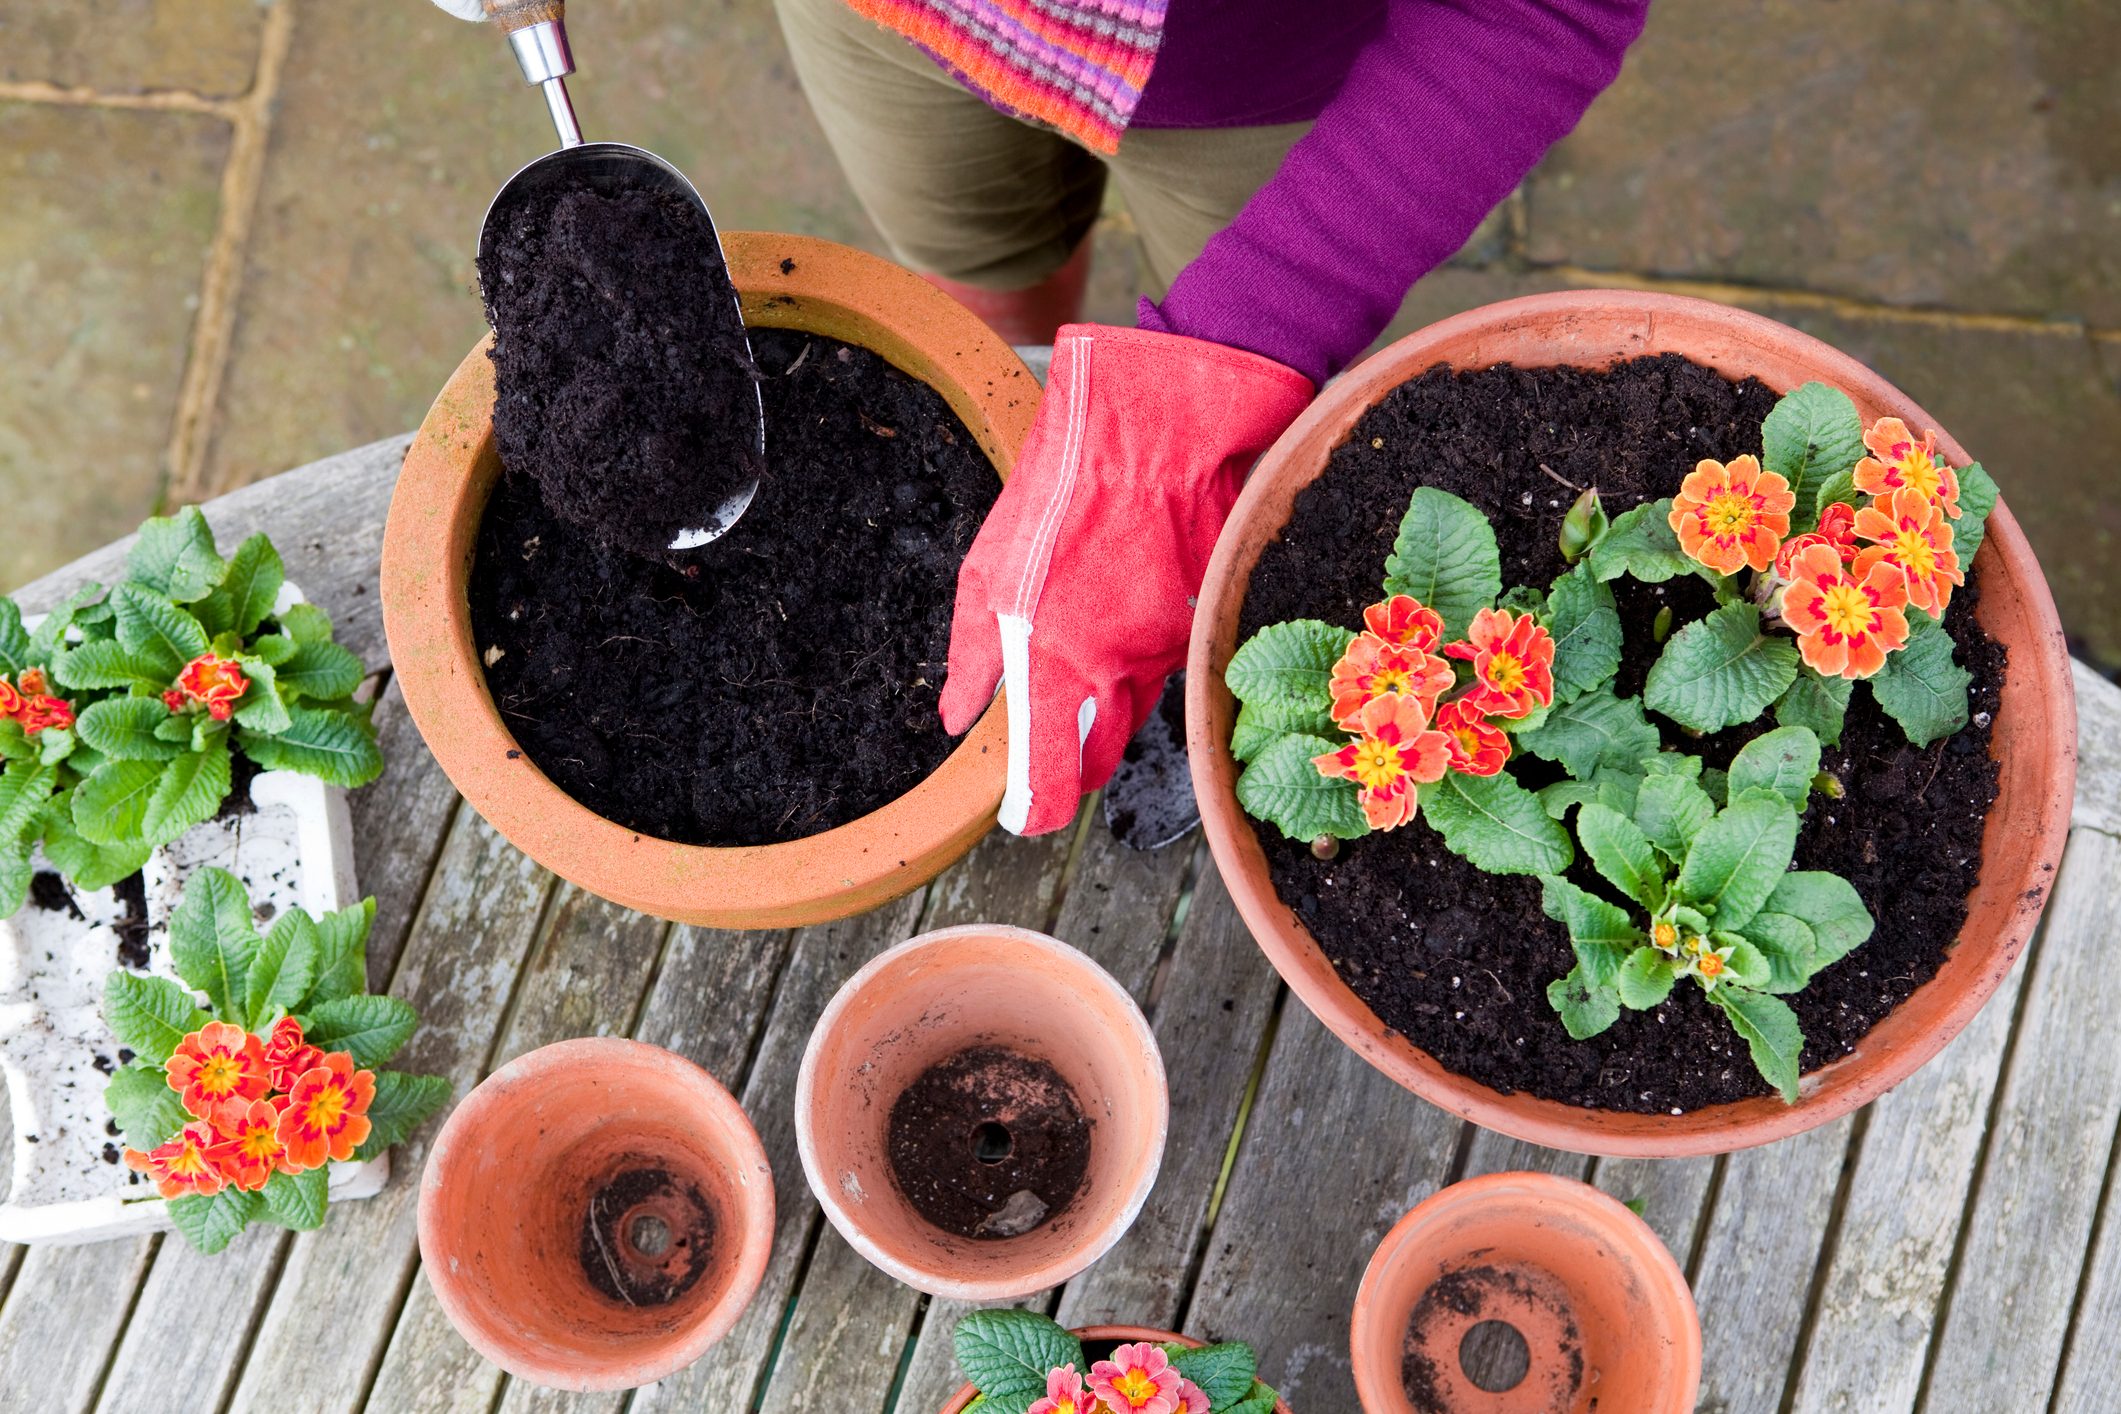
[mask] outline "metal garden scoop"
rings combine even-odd
[[[505,32],[526,81],[542,89],[561,147],[521,168],[500,188],[483,219],[479,245],[482,264],[498,224],[497,215],[524,201],[555,198],[560,192],[586,187],[604,194],[643,189],[678,196],[694,210],[726,272],[726,258],[706,204],[692,183],[675,166],[646,150],[618,142],[584,142],[565,84],[565,77],[575,71],[564,27],[563,0],[437,0],[445,8],[465,18],[487,17]],[[754,499],[759,484],[756,475],[715,510],[713,525],[679,532],[668,547],[674,551],[689,550],[713,541],[732,527]],[[737,300],[728,305],[728,325],[749,356],[750,348]],[[753,382],[757,420],[756,446],[763,464],[765,438],[763,399]]]

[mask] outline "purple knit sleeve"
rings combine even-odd
[[[1413,282],[1458,250],[1485,215],[1515,187],[1549,146],[1573,128],[1593,99],[1617,76],[1625,49],[1641,32],[1649,0],[1393,0],[1382,27],[1360,52],[1339,92],[1272,178],[1179,276],[1160,306],[1142,301],[1141,326],[1244,348],[1287,364],[1320,382],[1360,354],[1390,320]]]

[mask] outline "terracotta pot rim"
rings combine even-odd
[[[560,790],[521,750],[490,697],[471,633],[465,585],[490,482],[480,484],[491,435],[492,371],[489,335],[467,354],[439,395],[407,453],[386,526],[381,581],[386,633],[407,708],[444,772],[479,814],[541,864],[607,899],[659,916],[710,926],[746,928],[803,925],[857,913],[926,882],[991,828],[1006,779],[1006,711],[998,699],[934,771],[905,794],[863,817],[801,840],[758,846],[691,846],[639,833],[599,815]],[[918,277],[878,257],[817,238],[731,231],[723,239],[751,326],[811,328],[841,338],[865,332],[882,356],[940,392],[971,430],[1005,480],[1037,406],[1038,384],[1014,352],[968,311]]]
[[[770,1163],[753,1124],[734,1096],[709,1071],[674,1052],[627,1037],[595,1036],[560,1041],[529,1052],[492,1071],[451,1111],[431,1147],[421,1176],[415,1223],[427,1282],[455,1330],[484,1357],[516,1376],[552,1388],[579,1391],[628,1389],[652,1383],[692,1364],[733,1329],[760,1286],[770,1258],[776,1218]],[[446,1161],[451,1138],[521,1092],[514,1087],[554,1072],[581,1068],[668,1077],[683,1085],[700,1108],[713,1115],[734,1146],[725,1156],[731,1170],[756,1173],[762,1181],[740,1185],[735,1190],[740,1207],[727,1229],[738,1241],[734,1277],[722,1297],[690,1319],[696,1323],[689,1337],[670,1354],[618,1360],[590,1369],[558,1352],[548,1357],[492,1346],[443,1256],[448,1247],[440,1210],[439,1166]]]
[[[1467,311],[1409,335],[1358,365],[1321,395],[1264,456],[1240,496],[1207,570],[1189,645],[1187,695],[1188,750],[1210,848],[1247,928],[1284,979],[1318,1018],[1373,1065],[1429,1102],[1491,1130],[1546,1147],[1618,1157],[1674,1157],[1726,1152],[1788,1137],[1848,1114],[1905,1080],[1962,1029],[1999,985],[2032,934],[2067,839],[2075,758],[2074,699],[2066,642],[2038,563],[2005,502],[1997,501],[1980,554],[1984,572],[1982,615],[2017,613],[2033,626],[2026,641],[2005,637],[2011,658],[2004,689],[2022,728],[2034,700],[2048,734],[2046,751],[2028,761],[2006,852],[2001,846],[2011,772],[2006,769],[1989,818],[1979,896],[2000,870],[1996,898],[2014,901],[2005,922],[1983,938],[1964,930],[1936,974],[1873,1029],[1855,1052],[1807,1074],[1796,1107],[1769,1095],[1709,1106],[1676,1116],[1585,1108],[1519,1094],[1507,1095],[1447,1069],[1379,1019],[1333,970],[1307,929],[1274,891],[1252,822],[1234,802],[1235,768],[1218,725],[1233,714],[1222,672],[1259,546],[1245,543],[1267,507],[1321,473],[1330,450],[1389,389],[1448,359],[1443,350],[1469,342],[1479,349],[1463,366],[1598,364],[1720,340],[1753,358],[1801,364],[1806,375],[1841,386],[1862,406],[1887,409],[1920,426],[1938,425],[1912,399],[1850,356],[1771,319],[1711,302],[1655,292],[1582,290],[1528,296]],[[1928,993],[1937,997],[1935,1020],[1913,1036],[1877,1035]],[[1606,354],[1539,355],[1572,335],[1588,343],[1631,343]],[[1956,464],[1970,460],[1956,441],[1940,429],[1940,449]],[[1751,371],[1695,353],[1729,377]]]
[[[819,1016],[800,1065],[795,1103],[797,1148],[808,1185],[835,1229],[863,1258],[899,1282],[934,1296],[969,1302],[1008,1300],[1063,1283],[1096,1262],[1130,1230],[1153,1190],[1169,1133],[1168,1081],[1153,1030],[1131,993],[1089,956],[1057,938],[1018,926],[970,923],[931,931],[898,944],[875,956],[841,986]],[[1127,1020],[1128,1029],[1152,1066],[1157,1079],[1153,1152],[1113,1220],[1091,1231],[1068,1252],[1019,1277],[981,1279],[958,1276],[942,1266],[922,1266],[903,1261],[881,1247],[821,1171],[815,1127],[819,1086],[834,1081],[819,1074],[818,1055],[824,1041],[871,983],[909,957],[961,938],[981,938],[1011,942],[1054,958],[1090,988],[1104,993]]]
[[[1071,1329],[1071,1333],[1086,1342],[1112,1340],[1123,1344],[1144,1341],[1166,1344],[1177,1344],[1190,1349],[1201,1348],[1206,1342],[1178,1333],[1142,1326],[1116,1325],[1091,1325]],[[978,1394],[977,1387],[968,1382],[958,1390],[939,1414],[960,1414]],[[1277,1414],[1292,1414],[1285,1398],[1278,1398],[1274,1408]]]
[[[1379,1290],[1391,1258],[1452,1213],[1514,1199],[1550,1204],[1570,1212],[1601,1231],[1637,1260],[1636,1273],[1651,1284],[1650,1303],[1686,1315],[1675,1334],[1680,1356],[1680,1385],[1687,1393],[1683,1403],[1668,1411],[1633,1411],[1637,1414],[1675,1414],[1692,1409],[1702,1373],[1703,1345],[1697,1308],[1684,1274],[1668,1248],[1643,1219],[1618,1200],[1587,1183],[1535,1170],[1486,1174],[1446,1186],[1411,1208],[1378,1243],[1359,1286],[1350,1323],[1351,1363],[1365,1410],[1391,1410],[1393,1398],[1405,1399],[1397,1389],[1370,1389],[1363,1352],[1379,1341],[1400,1346],[1409,1312],[1385,1312]]]

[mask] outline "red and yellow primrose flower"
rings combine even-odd
[[[168,1086],[179,1093],[187,1111],[220,1130],[232,1132],[241,1122],[252,1102],[265,1098],[271,1088],[268,1062],[260,1040],[234,1024],[211,1021],[183,1039],[165,1066]]]
[[[1939,617],[1949,603],[1954,586],[1965,583],[1953,542],[1954,532],[1941,507],[1909,486],[1882,495],[1854,515],[1855,535],[1873,543],[1859,552],[1853,560],[1853,574],[1860,579],[1877,563],[1886,562],[1897,566],[1905,576],[1908,603]]]
[[[1551,635],[1528,614],[1516,614],[1509,610],[1484,608],[1473,617],[1466,640],[1448,645],[1444,650],[1446,656],[1472,661],[1475,683],[1463,700],[1482,715],[1521,720],[1551,702],[1554,689],[1552,671],[1555,647]]]
[[[1420,700],[1426,712],[1433,714],[1438,698],[1453,686],[1455,676],[1449,664],[1419,647],[1393,642],[1367,631],[1354,639],[1333,668],[1329,681],[1333,718],[1343,729],[1353,730],[1353,724],[1373,701],[1392,695],[1403,695]]]
[[[1876,558],[1867,566],[1845,567],[1831,547],[1810,545],[1794,561],[1795,580],[1782,592],[1780,613],[1795,634],[1803,661],[1822,675],[1859,679],[1875,675],[1889,654],[1906,645],[1909,629],[1903,607],[1910,601],[1906,575],[1897,564]]]
[[[1889,417],[1879,419],[1864,434],[1863,440],[1871,455],[1858,460],[1852,472],[1856,489],[1879,498],[1904,488],[1939,506],[1948,518],[1957,519],[1963,514],[1959,504],[1960,488],[1956,471],[1936,455],[1936,430],[1930,429],[1918,443],[1902,419]]]
[[[1314,766],[1327,778],[1343,778],[1356,782],[1366,821],[1375,830],[1391,830],[1412,820],[1418,809],[1418,785],[1439,780],[1450,767],[1452,740],[1445,732],[1430,729],[1429,711],[1420,699],[1405,694],[1390,694],[1372,699],[1348,728],[1359,735],[1344,748],[1312,758]]]
[[[366,1113],[375,1095],[374,1073],[355,1068],[347,1052],[327,1053],[322,1064],[303,1074],[288,1091],[278,1124],[278,1136],[286,1150],[286,1162],[294,1172],[323,1166],[328,1160],[348,1161],[373,1128]]]
[[[195,1195],[210,1196],[221,1191],[226,1182],[207,1152],[217,1138],[211,1126],[201,1121],[186,1125],[174,1138],[149,1152],[127,1149],[123,1159],[129,1168],[154,1177],[161,1198],[172,1199]]]
[[[33,737],[48,728],[68,729],[74,725],[74,710],[66,700],[49,694],[46,676],[40,668],[24,668],[19,675],[19,686],[9,684],[4,676],[0,676],[0,720],[16,720],[27,735]]]
[[[1149,1341],[1117,1346],[1110,1359],[1093,1364],[1089,1382],[1091,1390],[1111,1414],[1178,1414],[1185,1408],[1180,1391],[1183,1381],[1164,1350]]]
[[[219,657],[210,652],[194,659],[181,670],[171,688],[163,693],[164,705],[174,714],[202,705],[213,720],[226,722],[250,685],[237,660]]]
[[[1756,456],[1742,455],[1725,464],[1708,458],[1698,462],[1675,497],[1667,519],[1685,553],[1718,574],[1731,575],[1745,567],[1764,572],[1774,564],[1777,549],[1790,528],[1790,514],[1797,498],[1782,475],[1761,468]]]

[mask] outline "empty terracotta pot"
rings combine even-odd
[[[855,1249],[890,1276],[923,1292],[965,1300],[1006,1300],[1054,1286],[1088,1267],[1130,1228],[1154,1184],[1168,1131],[1168,1097],[1161,1055],[1146,1020],[1127,991],[1089,958],[1058,940],[1019,928],[975,924],[928,933],[880,954],[848,981],[824,1010],[803,1057],[796,1100],[798,1145],[807,1180],[831,1222]],[[1072,1198],[1016,1235],[967,1237],[937,1226],[918,1210],[897,1179],[888,1146],[894,1103],[933,1066],[974,1048],[996,1048],[1052,1067],[1089,1124],[1088,1165]],[[1007,1146],[1027,1138],[1007,1131],[1008,1112],[965,1116],[963,1162],[970,1164],[986,1130]]]
[[[1701,1372],[1701,1333],[1693,1299],[1677,1264],[1653,1231],[1624,1205],[1589,1185],[1543,1173],[1492,1174],[1447,1187],[1411,1210],[1379,1244],[1359,1288],[1351,1325],[1352,1372],[1367,1414],[1582,1414],[1608,1410],[1639,1414],[1685,1414],[1693,1410]],[[1478,1365],[1469,1374],[1459,1352],[1468,1333],[1486,1322],[1501,1322],[1522,1337],[1523,1358],[1499,1380]],[[1508,1389],[1492,1389],[1522,1371]]]
[[[437,1137],[423,1173],[417,1217],[423,1268],[446,1315],[469,1344],[512,1375],[542,1385],[573,1391],[624,1389],[652,1382],[689,1365],[728,1332],[757,1289],[771,1250],[775,1208],[770,1168],[754,1128],[730,1093],[707,1072],[671,1052],[623,1038],[586,1038],[553,1044],[512,1061],[489,1076],[453,1112]]]
[[[636,833],[596,814],[555,786],[518,747],[491,698],[472,635],[466,590],[480,518],[501,469],[493,434],[494,374],[484,341],[464,358],[417,431],[395,488],[382,551],[381,593],[393,666],[420,734],[453,784],[486,820],[537,862],[602,897],[663,918],[729,929],[804,925],[864,912],[929,880],[967,852],[992,826],[1006,780],[1005,711],[998,701],[935,772],[908,793],[869,815],[807,839],[768,846],[718,848],[681,845]],[[1005,478],[1038,407],[1039,385],[1012,350],[965,308],[909,271],[863,252],[811,237],[725,232],[724,245],[748,326],[801,328],[872,349],[943,396]]]
[[[1661,1157],[1723,1152],[1763,1144],[1832,1121],[1878,1097],[1913,1073],[1965,1026],[2007,974],[2038,921],[2066,840],[2075,774],[2075,708],[2067,646],[2044,578],[2006,503],[1997,503],[1976,561],[1981,573],[1978,622],[2009,649],[2009,666],[1992,739],[2001,774],[1983,838],[1983,865],[1960,937],[1937,973],[1843,1057],[1805,1076],[1798,1105],[1768,1095],[1667,1116],[1592,1110],[1493,1089],[1448,1070],[1382,1022],[1342,979],[1297,915],[1276,894],[1254,823],[1235,801],[1237,766],[1227,750],[1236,708],[1222,674],[1236,648],[1242,600],[1260,553],[1288,521],[1296,495],[1318,476],[1357,420],[1396,386],[1439,364],[1467,370],[1495,365],[1604,367],[1634,357],[1674,351],[1733,378],[1751,375],[1780,392],[1815,379],[1844,389],[1866,421],[1892,414],[1921,429],[1936,423],[1903,393],[1848,355],[1772,320],[1706,301],[1638,292],[1579,291],[1528,297],[1475,309],[1412,334],[1358,365],[1330,387],[1265,454],[1241,495],[1211,559],[1192,628],[1187,677],[1188,750],[1206,836],[1238,909],[1276,969],[1316,1016],[1374,1066],[1434,1104],[1496,1131],[1543,1146],[1604,1155]],[[1940,430],[1940,449],[1956,465],[1969,460],[1963,448]]]
[[[1146,1341],[1161,1344],[1172,1344],[1188,1348],[1197,1348],[1205,1343],[1180,1334],[1143,1327],[1121,1326],[1092,1326],[1074,1329],[1073,1333],[1089,1347],[1093,1362],[1097,1358],[1096,1349],[1100,1344],[1119,1345]],[[979,1394],[977,1388],[969,1383],[960,1389],[944,1407],[939,1414],[965,1414]],[[1274,1407],[1276,1414],[1291,1414],[1286,1401],[1278,1399]]]

